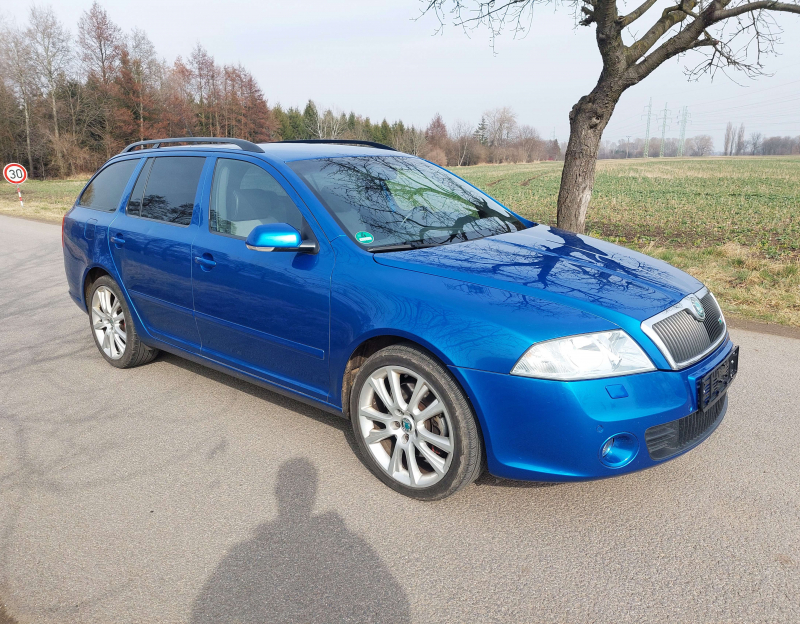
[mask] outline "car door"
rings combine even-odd
[[[202,353],[286,387],[323,400],[327,399],[329,388],[328,364],[330,279],[334,261],[333,251],[316,222],[293,190],[279,174],[257,159],[220,157],[216,161],[206,208],[202,210],[204,219],[193,245],[193,282],[195,315],[202,342]],[[300,231],[304,239],[315,238],[319,245],[318,253],[256,251],[245,246],[245,238],[255,226],[267,223],[288,223]]]
[[[194,207],[199,198],[198,189],[206,158],[197,156],[159,156],[148,158],[138,177],[125,210],[109,227],[112,256],[125,288],[148,331],[157,338],[192,351],[199,351],[200,339],[193,313],[191,244],[198,230],[197,222],[192,223]]]

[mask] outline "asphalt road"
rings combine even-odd
[[[485,478],[444,502],[422,504],[397,495],[371,476],[353,453],[354,443],[344,420],[169,355],[138,369],[123,371],[109,367],[95,350],[84,314],[69,300],[63,271],[59,227],[0,216],[0,603],[18,623],[92,622],[799,622],[800,612],[800,340],[732,330],[741,348],[741,366],[725,421],[706,443],[679,459],[644,472],[599,482],[542,486]]]

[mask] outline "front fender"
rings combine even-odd
[[[337,255],[331,286],[331,353],[332,397],[341,397],[343,376],[350,356],[366,340],[379,336],[397,336],[418,343],[435,355],[447,366],[508,373],[522,354],[535,342],[569,334],[615,329],[614,324],[588,312],[521,294],[440,276],[430,275],[375,263],[372,255],[356,248],[350,241],[341,237],[332,241]]]

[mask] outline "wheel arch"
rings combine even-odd
[[[355,378],[361,366],[373,355],[384,348],[395,345],[405,345],[415,347],[441,364],[457,386],[463,393],[464,399],[474,415],[475,423],[480,443],[481,462],[484,468],[487,466],[487,456],[490,442],[487,438],[484,426],[482,421],[483,415],[476,407],[473,400],[473,394],[465,384],[464,378],[460,375],[454,373],[452,363],[435,348],[430,348],[424,341],[398,333],[379,333],[363,339],[351,352],[345,365],[341,387],[342,415],[350,421],[350,406],[351,394]]]
[[[367,359],[379,351],[387,347],[398,344],[405,344],[417,348],[436,360],[449,372],[452,365],[451,361],[440,351],[433,346],[415,336],[411,336],[400,332],[393,333],[385,332],[379,332],[372,335],[362,337],[359,343],[350,350],[350,354],[345,364],[341,377],[340,396],[342,403],[342,411],[345,418],[350,418],[349,407],[352,386],[359,369]],[[471,399],[471,393],[463,385],[460,379],[451,373],[452,377],[463,392],[473,412],[477,415],[476,411]],[[481,427],[478,422],[479,432]]]
[[[88,314],[88,294],[91,287],[97,279],[106,275],[114,279],[114,276],[107,270],[101,266],[96,265],[89,268],[84,274],[82,290],[82,307]]]

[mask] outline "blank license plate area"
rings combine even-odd
[[[698,410],[705,411],[723,397],[738,372],[739,347],[735,346],[725,360],[718,365],[711,371],[707,373],[697,381],[698,403]]]

